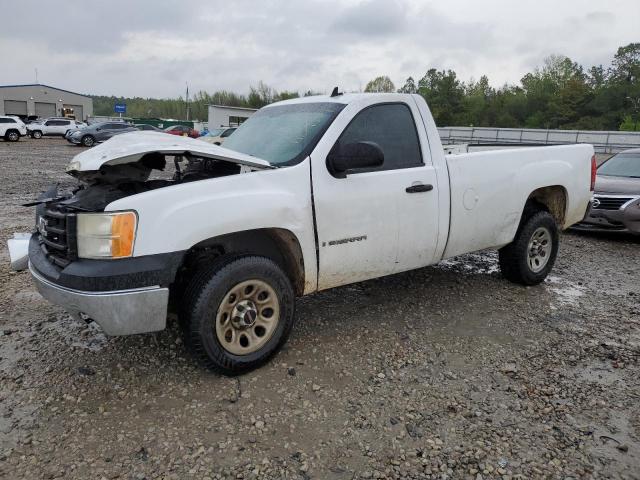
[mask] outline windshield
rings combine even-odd
[[[636,153],[625,153],[623,152],[612,157],[598,168],[598,175],[613,176],[636,178],[640,178],[640,152]]]
[[[225,129],[219,128],[221,129],[214,129],[209,131],[206,136],[215,137],[220,135],[224,130]]]
[[[327,103],[300,103],[268,107],[261,109],[246,121],[230,136],[225,140],[224,147],[269,161],[273,165],[290,165],[300,162],[311,150],[339,112],[344,108],[345,104],[325,102]]]

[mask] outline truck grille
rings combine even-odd
[[[63,268],[67,266],[72,260],[76,259],[77,250],[75,233],[76,229],[76,215],[67,212],[55,205],[47,205],[38,219],[37,228],[40,234],[40,246],[49,261],[54,264]]]
[[[618,210],[623,205],[633,199],[633,197],[615,197],[597,196],[593,198],[592,209],[609,210]]]

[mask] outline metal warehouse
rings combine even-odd
[[[24,118],[35,116],[42,118],[61,116],[83,120],[93,114],[93,106],[92,97],[42,84],[27,84],[25,85],[12,85],[0,86],[0,115],[15,115]]]

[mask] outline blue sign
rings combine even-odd
[[[114,112],[117,113],[126,113],[126,104],[122,103],[124,104],[115,104],[114,107]]]

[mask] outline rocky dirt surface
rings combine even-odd
[[[0,238],[0,477],[10,479],[150,479],[279,478],[302,479],[405,478],[640,478],[640,241],[632,238],[565,234],[554,273],[543,285],[523,289],[500,278],[495,251],[469,255],[429,268],[332,290],[299,300],[296,326],[287,345],[266,367],[238,378],[225,378],[198,368],[184,347],[175,321],[167,331],[152,335],[106,338],[95,327],[77,324],[60,309],[39,298],[26,273],[10,273],[5,238],[32,227],[33,210],[19,206],[54,181],[66,182],[63,166],[80,150],[59,139],[23,140],[16,144],[0,143]]]

